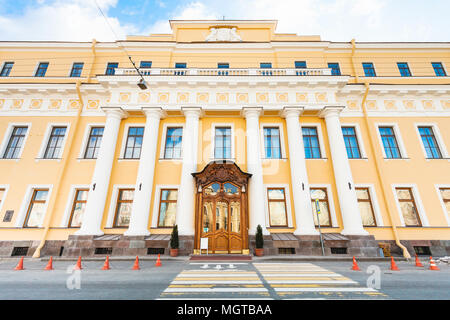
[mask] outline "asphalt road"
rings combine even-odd
[[[103,261],[84,261],[82,271],[72,271],[75,261],[56,261],[52,264],[56,270],[48,271],[43,270],[47,262],[38,260],[25,259],[25,270],[15,271],[18,259],[2,259],[0,263],[0,300],[35,300],[39,299],[86,300],[112,300],[201,299],[249,299],[253,300],[278,299],[348,299],[369,300],[374,299],[401,300],[450,300],[450,266],[446,264],[439,264],[440,271],[428,271],[428,262],[424,260],[424,268],[416,268],[413,262],[396,262],[400,271],[390,271],[390,262],[359,262],[360,271],[352,271],[350,262],[315,261],[310,263],[305,262],[272,261],[262,262],[212,262],[207,265],[197,261],[162,261],[162,267],[156,267],[154,261],[140,261],[141,270],[131,270],[134,261],[110,261],[111,270],[102,271]]]

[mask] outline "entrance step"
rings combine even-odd
[[[218,254],[204,254],[202,255],[192,255],[190,256],[190,260],[203,261],[251,261],[253,256],[249,255],[238,255]]]

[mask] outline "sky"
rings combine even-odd
[[[188,1],[176,0],[0,0],[0,41],[29,40],[60,41],[90,41],[94,38],[98,41],[113,41],[126,38],[126,35],[148,35],[152,33],[171,33],[168,20],[187,19],[223,19],[228,20],[235,19],[254,20],[263,19],[278,20],[277,33],[295,33],[299,35],[320,35],[322,40],[335,41],[349,41],[354,38],[358,41],[438,41],[450,42],[450,0],[192,0]]]

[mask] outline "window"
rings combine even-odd
[[[32,197],[30,202],[25,220],[24,227],[38,227],[41,222],[44,215],[45,206],[48,194],[49,189],[34,189],[33,192]]]
[[[305,157],[306,159],[317,158],[321,158],[321,154],[318,136],[317,129],[316,127],[302,127],[302,131],[304,147],[305,151]]]
[[[59,158],[66,132],[66,127],[53,127],[52,130],[44,155],[44,159],[55,159]]]
[[[4,193],[5,195],[5,190],[4,188],[0,188],[0,207],[1,209]]]
[[[328,63],[328,68],[331,68],[331,71],[332,75],[336,76],[340,76],[341,74],[339,63]]]
[[[174,227],[176,220],[176,213],[177,199],[178,189],[161,189],[160,200],[159,216],[158,223],[158,227]]]
[[[376,226],[376,224],[374,212],[370,195],[369,188],[355,188],[357,197],[358,205],[361,216],[363,226]]]
[[[342,130],[348,158],[351,159],[356,159],[361,158],[361,154],[359,148],[358,141],[354,127],[342,127]]]
[[[400,152],[394,132],[393,127],[379,127],[379,131],[381,136],[382,141],[386,157],[386,158],[390,159],[394,159],[401,158],[401,156]]]
[[[81,224],[86,205],[89,190],[87,189],[77,189],[75,193],[75,195],[71,212],[68,225],[70,227],[81,227]]]
[[[260,68],[272,68],[272,63],[260,63]]]
[[[47,62],[43,63],[39,63],[39,65],[36,71],[35,76],[36,77],[44,77],[46,73],[49,63],[45,63]]]
[[[376,74],[373,63],[362,63],[362,64],[364,71],[366,77],[376,77]]]
[[[24,140],[28,129],[28,127],[14,127],[12,133],[5,151],[3,155],[4,160],[5,159],[16,159],[18,158],[23,145]]]
[[[216,127],[215,130],[214,153],[214,158],[217,159],[230,159],[231,157],[231,128],[229,127]]]
[[[71,72],[70,77],[80,77],[81,75],[84,64],[85,63],[74,63]]]
[[[280,132],[278,127],[265,127],[264,130],[264,140],[265,154],[265,158],[274,159],[281,159],[281,153],[280,136]]]
[[[229,68],[229,63],[218,63],[218,68]]]
[[[113,227],[128,227],[130,220],[131,213],[133,200],[134,196],[134,189],[119,189],[115,216],[114,223]]]
[[[185,63],[175,63],[175,68],[186,68],[187,66],[187,64]]]
[[[329,207],[327,193],[327,188],[311,188],[310,190],[312,206],[312,212],[314,220],[315,225],[318,226],[317,217],[317,211],[316,198],[318,201],[318,205],[320,209],[319,218],[320,226],[331,227],[331,220]]]
[[[144,131],[144,127],[130,127],[128,131],[128,135],[125,150],[124,158],[127,159],[139,159],[141,151]]]
[[[306,61],[295,61],[295,68],[307,68]]]
[[[269,218],[271,227],[280,227],[287,226],[287,216],[286,203],[285,188],[268,188],[267,190],[269,210]]]
[[[418,127],[419,132],[422,139],[422,142],[425,149],[427,158],[430,159],[437,159],[442,158],[442,155],[436,140],[432,127]]]
[[[115,73],[115,69],[118,68],[118,63],[113,62],[109,62],[107,65],[106,71],[105,74],[108,75],[114,75]]]
[[[0,77],[5,77],[9,76],[10,73],[13,66],[14,62],[5,62],[2,69],[0,73]]]
[[[152,61],[141,61],[140,64],[140,68],[151,68],[152,66]]]
[[[432,65],[435,72],[436,76],[446,76],[446,73],[444,68],[441,62],[432,62]]]
[[[402,215],[406,226],[421,226],[421,222],[417,212],[417,209],[411,188],[396,188],[396,192]]]
[[[90,131],[89,137],[84,157],[86,159],[95,159],[97,158],[101,143],[104,130],[104,128],[102,127],[92,127]]]
[[[182,134],[183,128],[181,127],[174,127],[172,128],[167,128],[166,139],[166,141],[164,153],[164,158],[167,159],[180,159],[181,157],[182,143]]]
[[[399,63],[397,63],[400,73],[402,77],[407,77],[411,76],[411,72],[410,71],[407,63],[401,62]]]
[[[441,196],[444,203],[444,205],[446,209],[448,216],[450,216],[450,188],[440,188],[439,191],[440,189]]]

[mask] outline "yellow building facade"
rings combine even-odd
[[[254,251],[256,226],[262,226],[266,254],[322,255],[321,237],[326,255],[379,256],[380,246],[405,256],[417,254],[450,255],[450,82],[446,68],[450,63],[450,43],[375,43],[322,41],[320,37],[276,33],[276,21],[225,21],[170,21],[172,33],[135,36],[116,42],[0,42],[0,256],[23,255],[35,256],[138,255],[168,253],[170,235],[174,225],[178,227],[181,254],[200,254],[202,244],[207,243],[209,253],[248,254]]]

